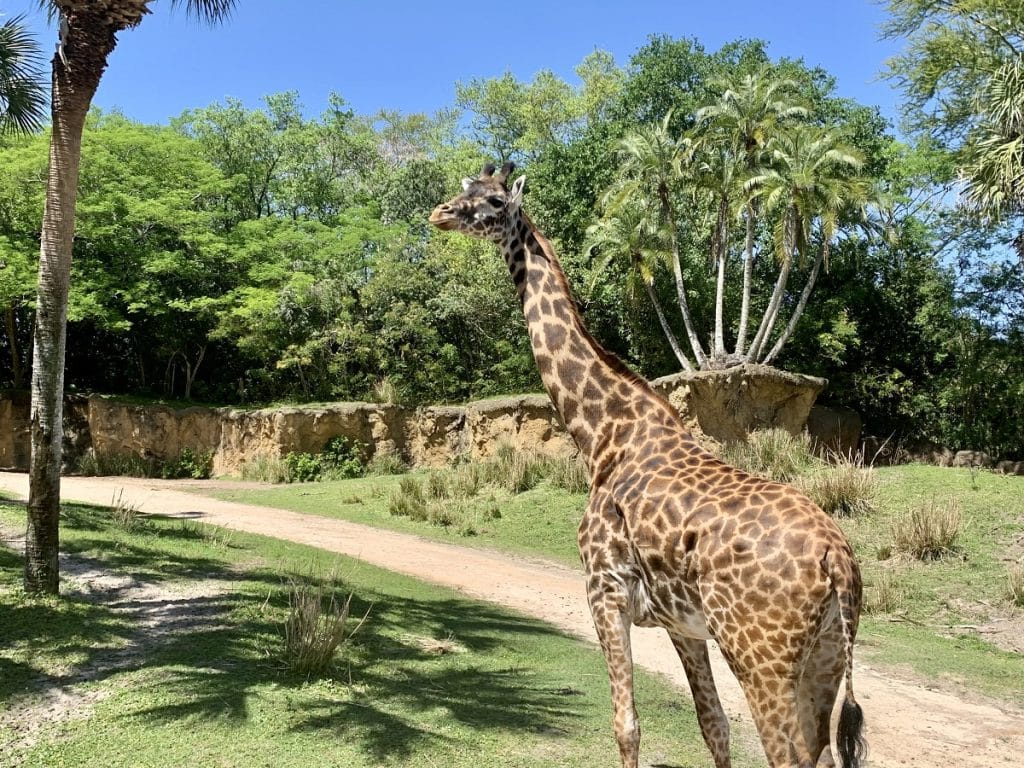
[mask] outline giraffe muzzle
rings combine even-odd
[[[429,223],[442,230],[450,230],[455,228],[457,221],[457,217],[454,211],[446,204],[442,204],[435,208],[428,219]]]

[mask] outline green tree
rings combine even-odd
[[[148,11],[149,0],[112,0],[101,5],[59,0],[40,3],[58,18],[59,47],[52,61],[50,164],[41,233],[39,274],[33,359],[31,423],[31,459],[24,587],[28,592],[58,593],[59,508],[66,323],[82,134],[89,107],[117,40],[117,33],[137,26]],[[233,0],[184,0],[188,13],[212,21],[224,19],[234,5]]]
[[[0,134],[11,132],[33,132],[41,129],[45,112],[46,95],[40,63],[42,58],[38,44],[24,25],[22,16],[17,16],[0,24]]]
[[[909,40],[905,51],[889,61],[889,76],[899,84],[905,94],[904,115],[911,130],[936,138],[954,148],[968,188],[965,200],[986,217],[1021,214],[1024,203],[1024,66],[1024,4],[1002,0],[971,0],[965,3],[948,0],[888,0],[890,18],[885,27],[886,35]]]

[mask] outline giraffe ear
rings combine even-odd
[[[517,178],[513,183],[508,194],[509,206],[513,209],[517,209],[521,206],[526,177],[524,175]]]
[[[475,180],[469,177],[464,177],[461,182],[464,191],[468,190],[472,183]]]

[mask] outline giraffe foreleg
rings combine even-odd
[[[704,740],[712,754],[716,768],[730,768],[731,764],[729,753],[729,723],[719,699],[710,664],[706,641],[673,635],[671,639],[684,668],[689,686],[691,690],[699,723]]]
[[[638,768],[639,760],[640,728],[635,708],[630,633],[631,621],[628,614],[626,595],[597,575],[590,578],[589,598],[591,611],[598,637],[607,663],[614,713],[614,729],[623,768]]]

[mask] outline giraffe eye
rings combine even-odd
[[[500,209],[504,207],[504,198],[497,196],[492,196],[488,198],[488,202],[492,207]]]

